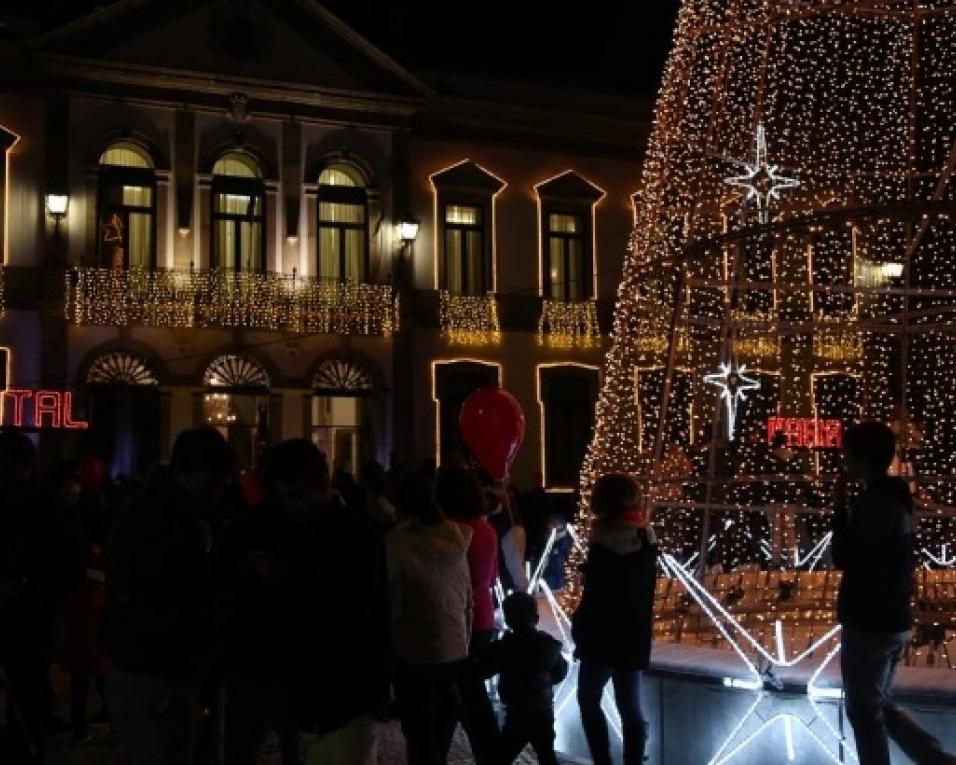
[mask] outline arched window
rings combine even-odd
[[[328,359],[319,364],[312,381],[313,392],[312,403],[312,439],[326,454],[334,468],[354,472],[374,453],[373,376],[367,368],[351,359],[339,357]]]
[[[318,394],[329,395],[361,396],[371,394],[374,389],[373,377],[366,368],[350,360],[339,358],[334,358],[326,361],[319,365],[313,379],[313,388]]]
[[[228,152],[220,157],[213,166],[212,192],[212,267],[240,272],[260,273],[265,270],[265,190],[261,168],[253,157],[241,152]]]
[[[205,422],[218,429],[229,442],[238,457],[240,467],[244,469],[250,467],[267,444],[269,429],[269,395],[270,379],[268,373],[260,363],[250,357],[238,354],[225,354],[215,359],[206,369],[203,376],[203,385],[210,389],[203,396],[202,409]]]
[[[135,386],[158,386],[158,378],[151,364],[140,355],[125,351],[112,351],[98,356],[89,367],[86,377],[87,384],[96,385]]]
[[[217,357],[207,368],[203,377],[203,384],[208,387],[233,389],[234,390],[267,389],[271,386],[268,374],[259,362],[246,356],[235,354],[227,354]]]
[[[331,164],[323,170],[318,179],[318,273],[320,278],[344,281],[365,281],[368,270],[368,205],[365,179],[353,166],[342,163]]]
[[[120,269],[129,268],[153,268],[155,252],[155,230],[156,188],[154,167],[151,157],[141,146],[130,141],[119,141],[111,144],[103,151],[99,159],[97,203],[97,255],[100,266]]]

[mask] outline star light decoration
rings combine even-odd
[[[783,747],[788,761],[795,761],[797,754],[795,731],[812,741],[813,750],[821,762],[859,762],[846,738],[830,721],[821,706],[821,702],[842,703],[842,688],[818,685],[827,668],[840,652],[840,625],[835,625],[794,656],[787,656],[782,623],[779,619],[774,623],[776,651],[771,652],[694,576],[687,566],[665,551],[659,561],[666,575],[675,579],[714,625],[745,666],[746,677],[724,677],[723,684],[726,688],[754,692],[754,699],[709,760],[707,765],[723,765],[736,760],[758,739],[777,729],[783,733]],[[555,719],[559,720],[565,710],[577,696],[578,662],[573,658],[574,650],[570,619],[543,578],[537,575],[528,591],[542,590],[551,609],[571,670],[555,691]],[[784,692],[800,710],[776,712],[776,701],[785,687],[774,671],[778,668],[792,668],[802,663],[808,666],[809,675],[803,694],[793,689]],[[602,696],[602,706],[611,728],[620,739],[622,735],[621,719],[606,688]],[[569,529],[573,545],[581,555],[587,555],[584,543],[573,529]],[[546,559],[554,540],[553,533],[543,555]],[[748,655],[748,650],[756,653],[755,660]],[[815,655],[818,650],[823,650],[822,656]]]
[[[743,174],[725,178],[724,183],[745,190],[744,201],[756,200],[759,223],[769,223],[769,203],[780,199],[780,191],[800,186],[800,179],[782,176],[778,165],[768,163],[766,135],[763,125],[759,124],[756,128],[754,158],[753,163],[737,160],[731,160],[745,169]]]
[[[732,441],[735,435],[735,427],[738,408],[740,402],[746,400],[746,391],[760,389],[759,381],[745,375],[746,365],[739,365],[735,367],[732,363],[720,363],[720,372],[708,374],[704,376],[705,383],[717,386],[720,390],[720,398],[724,403],[727,415],[728,439]]]

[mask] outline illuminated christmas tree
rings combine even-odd
[[[804,567],[820,559],[825,547],[826,514],[842,429],[865,418],[889,422],[902,437],[898,471],[917,474],[923,546],[945,558],[944,543],[953,549],[952,505],[956,502],[956,171],[956,2],[942,0],[684,0],[660,93],[637,204],[636,223],[619,292],[613,341],[582,486],[585,497],[596,475],[613,470],[638,474],[655,500],[655,520],[670,551],[686,560],[705,554],[727,566]]]

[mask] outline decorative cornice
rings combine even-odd
[[[277,104],[292,104],[318,108],[409,117],[421,109],[424,103],[422,99],[317,86],[304,83],[288,83],[255,78],[235,77],[119,62],[107,62],[81,57],[50,54],[42,54],[38,57],[39,69],[45,74],[73,81],[77,80],[106,85],[134,86],[172,92],[172,98],[180,102],[187,99],[190,93],[223,98],[223,104],[236,92],[243,92],[250,101]]]

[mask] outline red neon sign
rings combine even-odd
[[[73,392],[42,390],[36,391],[24,389],[7,389],[0,392],[0,426],[11,425],[18,428],[31,426],[35,428],[81,430],[89,427],[88,422],[73,418]]]
[[[767,437],[768,443],[772,444],[777,433],[784,433],[787,438],[787,446],[796,447],[826,449],[842,449],[843,435],[843,426],[841,421],[834,419],[769,417],[767,421]]]

